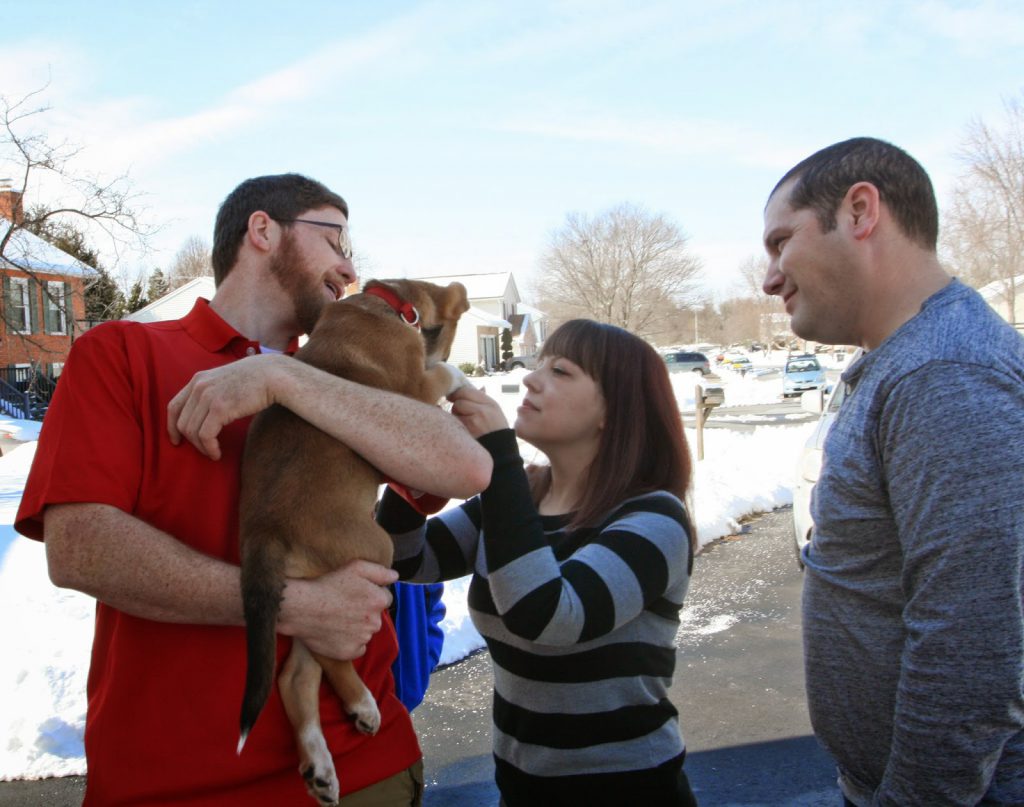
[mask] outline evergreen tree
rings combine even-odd
[[[514,354],[513,349],[513,342],[511,330],[506,328],[501,331],[500,340],[502,363],[503,367]]]
[[[162,297],[168,293],[169,289],[169,285],[163,273],[160,269],[155,269],[149,278],[148,282],[146,295],[149,301],[152,302]]]
[[[125,303],[125,313],[132,313],[146,306],[149,302],[145,294],[141,280],[136,280],[132,287]]]
[[[126,313],[124,296],[106,270],[99,266],[95,275],[87,280],[85,290],[85,304],[86,318],[91,321],[96,322],[114,319],[119,319]]]

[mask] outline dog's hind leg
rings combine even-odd
[[[323,734],[319,716],[319,691],[323,670],[302,642],[296,639],[279,677],[278,684],[285,710],[294,729],[300,760],[299,770],[311,795],[322,805],[333,805],[338,802],[340,794],[339,784],[332,757]]]
[[[333,688],[341,700],[345,710],[353,719],[358,730],[365,734],[374,735],[379,730],[381,719],[378,707],[372,695],[361,679],[350,661],[342,661],[316,656]]]

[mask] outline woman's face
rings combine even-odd
[[[562,446],[585,447],[592,442],[595,449],[605,420],[605,402],[597,382],[573,362],[558,356],[546,356],[534,371],[524,377],[527,392],[522,403],[518,408],[514,428],[518,436],[550,455],[551,450]]]

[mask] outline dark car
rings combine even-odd
[[[701,353],[677,351],[663,354],[663,358],[670,372],[679,372],[690,371],[705,375],[710,374],[710,364],[707,356]]]

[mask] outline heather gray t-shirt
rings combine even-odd
[[[955,281],[927,300],[919,313],[842,376],[852,386],[828,435],[822,472],[811,504],[817,531],[807,551],[803,614],[807,690],[813,728],[838,763],[841,786],[850,800],[859,805],[1024,805],[1024,735],[1022,577],[1024,570],[1024,338],[996,316],[975,291]]]

